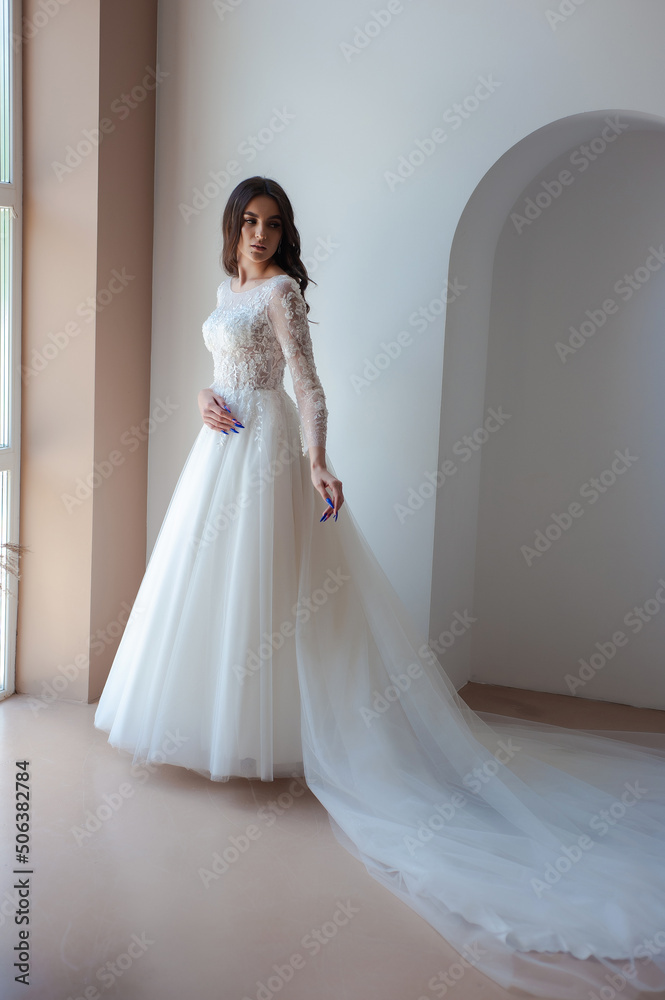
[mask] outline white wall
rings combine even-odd
[[[496,251],[485,397],[486,406],[499,403],[511,416],[483,450],[474,593],[477,619],[471,637],[471,677],[485,681],[500,677],[502,683],[665,708],[662,650],[665,637],[665,587],[657,582],[665,577],[665,466],[663,459],[665,416],[665,202],[662,192],[665,169],[665,133],[627,129],[593,162],[582,152],[563,155],[530,184],[515,207],[521,215],[526,201],[567,167],[570,177],[556,200],[524,228],[518,219],[505,225]],[[660,597],[641,619],[631,612],[660,590]],[[611,649],[614,632],[623,632],[616,653]],[[575,501],[574,516],[556,520]],[[546,533],[534,549],[537,528]],[[626,456],[611,470],[618,451]],[[571,334],[584,323],[584,335]],[[594,654],[590,667],[580,668]]]
[[[583,658],[599,653],[594,643],[604,637],[570,632],[574,620],[556,610],[570,584],[570,570],[559,571],[549,552],[527,563],[519,550],[539,526],[534,516],[552,499],[546,489],[526,501],[523,471],[513,474],[505,452],[514,449],[513,467],[524,458],[517,443],[539,431],[541,395],[550,390],[551,371],[536,363],[544,329],[567,331],[575,289],[579,290],[581,321],[594,285],[611,290],[634,234],[637,242],[657,224],[663,120],[629,111],[614,115],[608,110],[558,120],[517,143],[488,171],[466,205],[453,240],[450,272],[462,277],[468,289],[447,311],[439,465],[454,459],[456,469],[437,492],[430,638],[448,643],[453,637],[445,634],[455,609],[472,608],[475,620],[445,652],[445,668],[459,685],[469,678],[652,705],[662,703],[657,629],[649,628],[650,642],[641,657],[639,683],[635,685],[635,632],[630,632],[613,666],[624,664],[620,677],[597,657],[598,670],[576,678]],[[558,428],[566,417],[575,422],[575,438],[591,463],[600,447],[595,433],[585,433],[589,420],[578,420],[567,389],[551,409]],[[464,437],[482,424],[492,404],[512,414],[467,461],[458,456]],[[612,610],[625,599],[625,585],[608,586],[601,572],[598,577],[605,585],[588,590],[582,621],[597,621],[608,598]],[[658,284],[659,263],[655,272],[624,314],[635,318],[634,303],[653,303],[646,329],[658,329],[662,283]],[[563,168],[569,170],[558,198],[530,224],[521,223],[529,197],[543,203],[543,179],[551,186]],[[561,458],[541,433],[534,449],[538,465],[557,467],[556,480],[568,478],[567,453]],[[618,139],[592,144],[604,153],[592,162],[584,149],[590,137],[613,134],[607,120],[617,121]],[[605,394],[609,430],[624,405],[616,393]],[[540,629],[545,614],[550,622],[560,614],[556,643]],[[614,376],[599,381],[615,386],[620,363],[612,353],[607,359]],[[649,240],[631,266],[629,272],[645,262]],[[542,605],[542,580],[551,580],[547,606]],[[633,505],[644,505],[645,489],[633,495]],[[481,469],[483,480],[483,521],[479,521]],[[543,355],[558,339],[546,334]],[[618,313],[607,320],[621,319],[623,299],[617,296]],[[524,577],[514,559],[516,549],[528,576]],[[531,534],[514,545],[514,534],[529,530]],[[582,383],[580,403],[588,406],[586,384]],[[521,402],[526,392],[534,399],[530,409]],[[654,503],[659,504],[659,490],[652,485]],[[654,355],[640,361],[647,371]],[[612,631],[619,630],[629,603]],[[537,565],[542,562],[548,567],[541,578]],[[509,239],[497,244],[502,228]],[[594,472],[576,483],[576,492]],[[598,543],[605,561],[603,535]],[[648,578],[649,567],[638,563]]]
[[[432,636],[473,598],[475,534],[468,522],[473,503],[457,514],[461,539],[450,569],[432,556],[457,530],[456,520],[441,521],[443,490],[401,519],[396,510],[438,465],[440,437],[474,428],[463,408],[467,393],[477,402],[485,377],[482,336],[475,359],[465,354],[461,377],[447,394],[443,364],[445,309],[418,327],[414,313],[439,296],[446,283],[453,240],[461,215],[480,181],[514,144],[551,123],[587,112],[625,109],[658,119],[665,116],[665,92],[660,52],[665,10],[659,1],[584,3],[554,28],[547,22],[548,3],[469,0],[392,3],[390,21],[354,55],[342,50],[384,4],[242,1],[233,4],[161,0],[159,63],[169,74],[158,91],[152,399],[169,398],[178,407],[150,440],[149,546],[153,543],[183,462],[200,425],[195,392],[211,381],[210,358],[202,343],[200,324],[212,308],[218,282],[219,224],[226,197],[238,179],[258,173],[276,178],[291,195],[306,254],[328,239],[337,246],[311,273],[319,285],[309,290],[315,354],[331,412],[328,450],[351,506],[384,568],[425,633],[428,629],[432,586]],[[462,637],[445,662],[458,683],[464,681],[474,640],[473,674],[498,683],[514,683],[536,659],[528,686],[560,690],[562,666],[536,657],[529,638],[515,668],[513,647],[481,663],[494,644],[490,609],[494,599],[480,555],[477,574],[487,627],[484,640]],[[551,159],[592,134],[592,120],[577,119],[575,139],[546,129],[553,152],[544,158],[545,139],[517,164],[514,198]],[[351,380],[401,330],[411,334],[411,344],[371,383],[358,391]],[[178,208],[233,158],[241,168],[187,223]],[[492,253],[508,209],[505,202],[487,205],[497,224],[489,244],[483,219],[475,225],[479,241],[466,243],[467,263]],[[464,290],[447,313],[487,315],[491,289],[485,280]],[[268,126],[276,108],[285,109],[294,119],[250,160],[242,141]],[[436,128],[439,142],[405,180],[391,186],[385,178]],[[471,97],[483,78],[495,81],[465,117],[456,119],[452,106]],[[482,493],[481,528],[491,533],[491,516]],[[452,413],[445,403],[451,396],[461,403]],[[479,462],[466,478],[480,477]]]

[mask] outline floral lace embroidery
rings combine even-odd
[[[276,275],[251,289],[237,294],[230,289],[230,278],[223,281],[218,288],[216,308],[202,325],[204,343],[213,356],[214,378],[212,386],[234,404],[236,416],[244,423],[252,415],[256,416],[255,439],[260,442],[263,407],[260,390],[275,389],[284,391],[283,378],[287,362],[292,377],[301,423],[301,444],[305,455],[309,446],[325,446],[328,414],[325,396],[315,365],[305,303],[298,282],[289,275]],[[228,435],[219,434],[221,448],[228,439]]]

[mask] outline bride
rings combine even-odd
[[[222,222],[224,279],[217,289],[216,307],[203,324],[203,338],[214,362],[214,381],[198,395],[203,424],[181,471],[95,715],[94,725],[109,734],[109,743],[133,754],[133,762],[167,761],[223,782],[235,776],[261,780],[301,776],[327,810],[335,837],[374,877],[431,923],[461,955],[460,969],[472,964],[501,985],[552,998],[624,998],[665,989],[665,742],[654,734],[599,734],[475,713],[462,701],[379,565],[349,507],[326,450],[327,406],[314,363],[305,295],[308,283],[290,200],[277,182],[257,175],[237,184],[226,204]],[[298,406],[282,383],[288,365]]]

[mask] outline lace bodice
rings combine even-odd
[[[205,344],[214,357],[214,385],[231,390],[244,389],[282,389],[286,362],[291,373],[306,446],[325,446],[328,414],[324,392],[315,367],[305,303],[298,282],[289,275],[282,274],[266,279],[258,285],[240,292],[232,291],[230,278],[225,279],[217,289],[217,307],[203,323],[202,330]]]

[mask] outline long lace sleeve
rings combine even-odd
[[[289,368],[291,374],[304,436],[303,442],[306,448],[317,446],[325,447],[328,415],[325,396],[315,365],[305,303],[297,283],[292,277],[287,277],[275,283],[268,305],[268,316]]]

